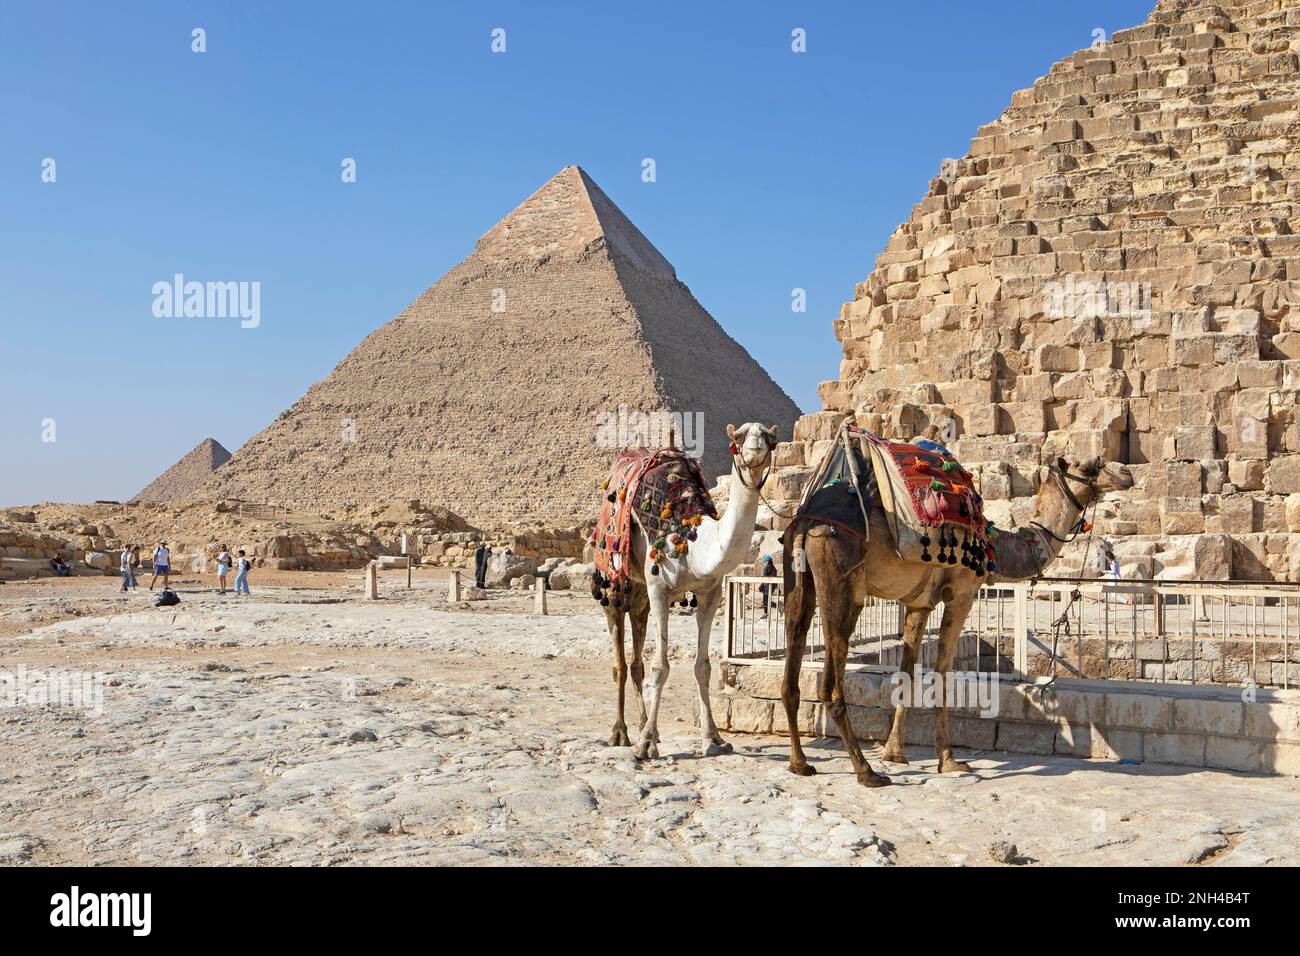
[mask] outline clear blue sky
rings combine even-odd
[[[348,351],[469,253],[480,235],[566,163],[581,164],[674,265],[699,300],[807,411],[818,407],[817,383],[837,376],[841,354],[830,324],[945,157],[965,154],[972,136],[1056,60],[1090,44],[1095,27],[1111,31],[1142,22],[1153,0],[795,3],[270,3],[128,3],[4,0],[0,19],[0,504],[127,498],[208,434],[234,451],[328,372]],[[261,326],[245,330],[232,320],[154,318],[152,285],[179,272],[193,279],[261,282]],[[340,182],[342,158],[357,159],[358,183]],[[807,289],[807,313],[790,313],[794,287]],[[806,29],[808,53],[792,54],[790,32]],[[506,29],[506,54],[490,52],[490,31]],[[207,31],[207,53],[190,52],[194,27]],[[657,183],[640,181],[644,157],[657,160]],[[40,181],[44,158],[56,159],[57,183]],[[55,419],[57,441],[42,442],[42,420]]]

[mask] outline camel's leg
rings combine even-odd
[[[906,674],[912,682],[911,686],[915,688],[921,647],[925,628],[931,609],[909,607],[906,612],[904,627],[904,651],[899,673]],[[886,762],[907,764],[904,747],[904,727],[906,715],[906,694],[895,709],[891,731],[887,741],[883,758]]]
[[[631,742],[628,736],[625,721],[625,686],[628,673],[628,669],[625,658],[625,631],[623,610],[606,607],[607,624],[613,645],[615,657],[613,674],[617,687],[616,719],[610,736],[607,742],[608,746],[630,746]]]
[[[648,712],[647,719],[633,753],[639,759],[654,758],[658,757],[657,739],[657,722],[662,693],[669,675],[668,640],[669,596],[666,588],[650,586],[648,590],[650,609],[656,628],[655,656],[645,693],[648,699],[646,704]]]
[[[643,655],[650,609],[648,596],[644,588],[634,585],[629,613],[632,633],[632,657],[630,665],[630,672],[635,691],[636,701],[639,712],[639,730],[644,728],[647,719],[647,715],[643,693],[644,664]]]
[[[711,674],[710,651],[711,628],[714,616],[722,598],[722,585],[715,585],[703,593],[696,592],[698,603],[696,611],[697,635],[697,655],[694,666],[699,696],[699,711],[704,753],[711,756],[733,752],[732,746],[721,738],[712,715],[709,684]]]
[[[801,745],[798,726],[798,710],[800,702],[799,678],[807,635],[815,608],[816,592],[811,574],[803,573],[801,586],[795,586],[785,600],[785,615],[786,653],[782,698],[785,708],[790,736],[790,772],[805,776],[815,774],[815,769],[807,763]]]
[[[818,596],[818,603],[821,610],[827,657],[827,682],[830,687],[830,699],[829,712],[839,731],[854,768],[859,783],[870,788],[890,785],[890,778],[876,773],[862,754],[850,721],[844,694],[843,680],[847,659],[849,640],[861,608],[851,597],[851,592],[846,583],[834,596],[827,595],[827,589],[822,589]]]
[[[954,759],[949,741],[948,718],[948,679],[952,672],[959,637],[974,600],[975,591],[945,604],[940,633],[940,639],[936,669],[945,689],[942,702],[935,723],[935,746],[939,772],[965,772],[971,769],[968,764]]]

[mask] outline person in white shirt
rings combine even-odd
[[[153,575],[149,589],[152,591],[159,576],[163,577],[163,589],[169,589],[170,559],[170,554],[167,542],[163,539],[153,553]]]
[[[221,550],[216,559],[218,564],[217,572],[219,584],[219,593],[224,594],[227,592],[227,577],[233,562],[232,558],[227,546],[222,545]]]
[[[246,555],[245,551],[239,550],[238,565],[235,583],[235,594],[251,595],[248,584],[248,574],[253,562]]]
[[[121,556],[120,566],[122,577],[122,583],[121,590],[124,594],[129,588],[138,588],[138,583],[135,577],[133,565],[132,561],[133,557],[132,548],[129,546],[124,546]]]

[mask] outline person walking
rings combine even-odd
[[[120,591],[126,594],[132,585],[131,550],[129,546],[124,546],[120,558],[120,569],[122,578]]]
[[[219,593],[223,594],[227,593],[227,578],[233,562],[227,545],[222,545],[219,553],[216,558],[217,562],[217,573],[219,585]]]
[[[477,588],[484,589],[488,562],[492,551],[485,541],[481,541],[475,551],[475,569],[476,575],[475,579]]]
[[[148,590],[152,591],[159,576],[162,576],[164,590],[169,589],[170,559],[170,553],[167,540],[162,540],[153,553],[153,576]]]
[[[130,558],[131,584],[133,589],[138,589],[138,579],[137,574],[142,562],[140,554],[140,545],[133,545],[130,549]]]
[[[761,617],[764,619],[768,617],[769,609],[771,602],[771,593],[773,586],[768,584],[762,584],[759,588],[763,596],[763,613]],[[775,577],[777,572],[772,558],[770,555],[765,558],[761,574],[762,577]]]
[[[238,551],[238,564],[235,582],[235,592],[237,595],[241,593],[251,596],[248,583],[248,574],[251,567],[251,561],[247,558],[244,550]]]

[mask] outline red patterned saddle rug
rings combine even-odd
[[[618,453],[610,476],[601,486],[606,493],[592,537],[597,571],[611,584],[628,577],[630,568],[631,524],[634,516],[650,543],[650,557],[655,563],[652,573],[658,573],[658,564],[669,557],[685,555],[696,538],[696,529],[705,516],[717,520],[717,511],[707,489],[698,460],[677,449],[644,450],[636,449]]]
[[[943,564],[957,564],[960,544],[960,563],[980,574],[995,570],[990,564],[993,556],[979,493],[974,488],[972,477],[944,446],[924,438],[914,443],[891,441],[852,426],[849,433],[859,438],[870,451],[881,500],[900,556],[906,560],[933,561]]]

